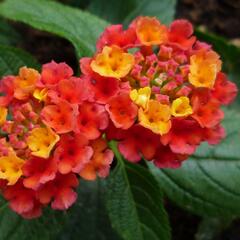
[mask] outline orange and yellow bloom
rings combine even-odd
[[[5,76],[0,82],[0,189],[5,199],[9,201],[10,208],[25,218],[39,217],[45,205],[50,205],[53,209],[66,210],[77,200],[76,189],[79,183],[79,178],[92,181],[99,177],[104,178],[109,175],[114,155],[107,142],[115,139],[119,151],[128,161],[137,162],[143,158],[154,163],[157,168],[177,168],[205,141],[211,144],[218,144],[225,135],[221,122],[224,116],[221,106],[230,104],[236,96],[238,90],[235,84],[229,81],[221,69],[220,57],[209,45],[199,42],[193,34],[193,26],[186,20],[176,20],[168,27],[153,17],[137,17],[125,31],[122,25],[108,26],[97,41],[95,56],[80,59],[81,76],[75,77],[72,68],[65,63],[51,62],[43,65],[41,72],[27,67],[21,67],[17,76]]]

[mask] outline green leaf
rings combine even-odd
[[[114,142],[111,142],[110,145],[114,152],[118,160],[117,166],[116,167],[106,181],[106,205],[113,228],[116,229],[120,236],[125,240],[160,240],[170,240],[170,233],[168,219],[163,206],[162,194],[158,184],[154,179],[150,172],[146,169],[138,165],[125,162],[120,155]]]
[[[0,239],[3,240],[44,240],[42,239],[48,240],[53,239],[57,232],[59,232],[61,228],[61,224],[64,220],[64,214],[57,212],[49,211],[51,212],[45,212],[44,216],[38,219],[32,220],[25,220],[9,209],[6,203],[2,199],[0,202],[0,216],[1,214],[0,223]]]
[[[0,44],[7,45],[16,45],[18,43],[22,40],[21,37],[17,31],[9,24],[4,20],[2,19],[0,19]]]
[[[126,25],[130,23],[134,18],[140,15],[155,16],[159,18],[163,23],[168,24],[173,20],[175,12],[176,2],[175,0],[160,0],[162,1],[156,0],[121,0],[117,1],[113,0],[92,0],[88,9],[88,10],[97,15],[111,22],[116,23],[122,23],[122,22]]]
[[[29,54],[22,50],[8,46],[0,45],[0,78],[5,75],[16,74],[17,74],[20,67],[25,66],[32,67],[37,69],[40,67],[39,66],[36,60]]]
[[[149,167],[164,191],[170,199],[178,205],[195,213],[202,216],[211,216],[216,217],[221,216],[233,217],[240,216],[240,187],[240,151],[239,147],[240,133],[239,125],[240,119],[240,113],[233,110],[225,110],[226,116],[223,125],[225,126],[227,133],[227,137],[218,146],[210,147],[205,144],[201,146],[195,155],[185,162],[184,162],[182,167],[178,169],[158,169],[149,163]]]
[[[81,181],[78,191],[78,201],[69,211],[65,212],[47,209],[44,213],[42,217],[32,220],[25,220],[10,210],[5,202],[0,199],[0,239],[3,240],[75,240],[81,239],[88,240],[120,240],[116,233],[112,230],[107,216],[105,210],[102,199],[103,199],[103,188],[99,181],[91,182]]]
[[[92,55],[94,51],[95,47],[96,40],[101,32],[103,31],[107,24],[106,22],[86,12],[70,7],[64,5],[53,1],[43,0],[34,1],[30,0],[5,0],[0,6],[0,15],[9,19],[22,22],[27,24],[35,28],[55,34],[68,40],[73,44],[76,50],[78,57]]]

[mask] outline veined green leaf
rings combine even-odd
[[[116,229],[120,236],[125,240],[160,240],[166,240],[170,239],[170,233],[168,219],[164,209],[161,191],[157,182],[148,170],[138,165],[125,162],[120,155],[114,142],[112,142],[111,146],[118,160],[117,166],[106,181],[106,204],[108,212],[113,228]]]
[[[0,15],[6,18],[13,20],[22,22],[40,30],[46,31],[55,34],[68,40],[73,44],[76,50],[78,57],[92,55],[94,52],[96,41],[101,32],[103,31],[107,24],[107,23],[99,18],[92,15],[86,12],[70,7],[64,5],[53,1],[43,0],[34,1],[30,0],[7,0],[0,4]]]
[[[113,0],[92,0],[88,8],[87,9],[91,12],[113,23],[122,23],[122,22],[126,25],[130,23],[134,18],[141,15],[158,17],[163,23],[168,24],[173,20],[175,12],[176,0],[160,0],[162,1],[156,0],[121,0],[117,1]]]
[[[9,209],[4,200],[0,198],[0,239],[4,240],[77,240],[81,239],[88,240],[120,240],[117,234],[112,230],[103,202],[103,189],[100,182],[97,181],[93,182],[81,181],[78,191],[78,200],[67,212],[53,210],[49,209],[45,209],[43,216],[37,219],[29,220],[25,220]]]
[[[16,74],[17,74],[20,67],[25,66],[32,67],[38,69],[39,67],[38,63],[37,62],[31,55],[20,49],[2,45],[0,45],[0,78],[5,75]]]
[[[178,205],[193,212],[202,216],[211,216],[215,217],[222,216],[233,217],[240,216],[240,191],[239,187],[240,183],[240,149],[239,151],[240,133],[239,125],[240,119],[240,113],[233,110],[225,110],[226,117],[223,123],[227,132],[227,136],[219,145],[210,147],[206,144],[201,145],[196,154],[192,157],[184,162],[181,168],[177,169],[158,169],[151,164],[149,164],[150,170],[155,176],[164,191],[170,199]]]

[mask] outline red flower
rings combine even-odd
[[[53,61],[49,63],[43,65],[42,70],[41,77],[39,85],[42,86],[42,85],[45,86],[45,85],[51,87],[51,86],[56,84],[61,80],[70,78],[73,74],[73,70],[65,63],[57,63]]]
[[[89,91],[88,87],[87,82],[80,78],[74,77],[69,78],[71,79],[63,79],[59,81],[57,85],[55,90],[51,90],[48,92],[48,96],[52,98],[54,102],[59,102],[57,101],[65,100],[70,103],[73,104],[79,104],[88,99],[89,97]]]
[[[97,101],[95,102],[106,104],[109,99],[115,95],[116,95],[119,90],[119,82],[117,79],[108,77],[103,77],[97,73],[93,71],[90,65],[91,61],[91,58],[82,58],[80,61],[80,67],[83,74],[84,72],[84,81],[87,82],[88,86],[90,90],[89,92],[94,94],[90,95],[89,99],[93,98],[92,100]]]
[[[14,84],[13,84],[15,77],[13,76],[6,76],[0,80],[0,107],[5,107],[12,101],[14,93]]]
[[[161,141],[164,146],[169,145],[171,150],[175,153],[182,154],[187,154],[189,155],[194,153],[196,149],[196,147],[200,144],[203,139],[203,131],[202,129],[196,121],[192,120],[178,119],[177,118],[172,120],[172,127],[170,131],[166,134],[161,137]]]
[[[23,181],[23,183],[26,188],[30,188],[34,190],[38,189],[41,185],[54,179],[56,175],[57,169],[57,164],[56,160],[52,158],[46,159],[35,157],[34,157],[29,160],[27,160],[23,167],[23,173],[26,177]]]
[[[224,73],[220,72],[219,72],[216,79],[213,91],[212,92],[213,97],[217,99],[221,104],[226,105],[230,104],[233,101],[237,94],[238,90],[236,84],[235,84],[232,82],[228,81],[227,77]]]
[[[41,214],[41,210],[39,202],[36,200],[35,195],[35,191],[25,188],[22,181],[18,181],[15,185],[6,188],[6,189],[3,193],[4,197],[10,202],[10,208],[14,211],[26,218],[32,218],[39,217]]]
[[[65,133],[69,132],[73,130],[76,119],[76,111],[69,103],[65,101],[60,101],[62,102],[57,103],[54,105],[48,105],[44,107],[41,113],[42,121],[48,126],[52,128],[58,133]]]
[[[156,154],[153,159],[154,164],[159,168],[177,168],[181,166],[182,162],[188,158],[188,155],[183,155],[172,152],[169,146],[166,146],[160,145],[157,150]]]
[[[93,152],[92,148],[86,145],[88,145],[88,141],[84,136],[80,134],[76,134],[72,135],[68,134],[69,135],[62,135],[59,143],[56,150],[55,151],[55,157],[58,162],[58,169],[60,173],[65,174],[72,172],[79,173],[79,172],[90,160],[92,156]]]
[[[168,35],[168,40],[170,43],[175,45],[182,49],[186,50],[192,47],[192,46],[196,40],[196,37],[194,36],[190,37],[193,33],[193,29],[192,25],[189,21],[180,19],[182,20],[175,20],[170,26],[169,32]]]
[[[204,129],[204,133],[205,139],[208,143],[213,145],[217,144],[224,138],[226,134],[225,135],[225,130],[221,125],[217,125],[212,128],[208,128]]]
[[[193,108],[193,112],[192,117],[203,127],[211,128],[217,125],[224,117],[224,112],[220,109],[220,105],[219,101],[214,98],[209,94],[207,89],[200,89],[199,91],[195,91],[193,95],[191,100]]]
[[[54,209],[64,210],[69,208],[75,201],[76,201],[77,197],[76,191],[75,193],[72,188],[76,188],[78,185],[78,180],[75,174],[71,173],[70,174],[64,175],[59,174],[54,180],[45,184],[37,193],[37,197],[42,204],[47,204],[51,202],[52,200],[51,207]]]
[[[104,139],[100,138],[99,139],[92,141],[91,145],[93,149],[94,153],[93,156],[88,164],[80,171],[79,175],[83,178],[87,180],[95,180],[97,176],[104,178],[108,176],[109,175],[110,165],[112,163],[113,159],[114,156],[112,151],[111,150],[107,148],[107,143]]]
[[[134,124],[137,113],[138,108],[131,100],[128,93],[122,93],[118,95],[111,98],[106,106],[106,109],[108,112],[112,121],[117,128],[127,129],[131,127]]]
[[[143,155],[145,159],[150,160],[152,159],[160,142],[159,141],[159,136],[155,134],[151,131],[139,125],[134,125],[133,127],[127,130],[122,132],[122,137],[120,134],[118,135],[120,139],[118,146],[118,148],[121,154],[128,160],[132,162],[136,162],[141,160],[142,156]]]
[[[108,117],[104,107],[98,104],[94,103],[84,102],[84,104],[80,106],[79,107],[79,113],[77,117],[77,128],[76,132],[81,133],[88,139],[91,140],[98,138],[101,134],[101,130],[105,130],[108,125]]]
[[[99,76],[98,77],[96,73],[94,77],[85,78],[85,79],[88,83],[88,85],[90,89],[90,91],[94,93],[94,100],[99,103],[106,104],[109,100],[109,99],[117,94],[119,90],[119,87],[118,80],[114,78],[108,78]]]
[[[104,46],[109,45],[116,45],[122,48],[127,48],[133,46],[136,41],[136,34],[134,29],[132,28],[128,28],[127,30],[123,30],[123,29],[122,25],[112,25],[107,27],[100,37],[97,42],[97,50],[100,51],[101,51]]]

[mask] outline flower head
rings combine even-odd
[[[168,105],[162,104],[155,100],[150,100],[149,103],[148,109],[144,111],[143,109],[139,109],[139,114],[138,112],[140,126],[141,125],[153,131],[154,133],[162,135],[167,133],[170,130],[171,126],[171,120],[170,122],[171,112],[170,108]]]
[[[8,181],[8,185],[14,185],[22,175],[22,167],[24,163],[24,160],[16,156],[15,153],[11,153],[6,156],[4,156],[0,157],[0,179],[3,179]]]
[[[161,24],[156,18],[146,17],[140,17],[136,19],[136,33],[139,40],[141,44],[148,46],[162,44],[160,43],[166,42],[167,38],[167,30],[166,26]]]
[[[60,137],[50,128],[42,128],[38,127],[40,128],[34,128],[30,133],[30,134],[27,139],[27,144],[30,149],[31,149],[32,155],[39,157],[46,158],[48,158],[50,154],[50,153],[57,142],[59,141]]]
[[[221,71],[221,63],[220,56],[212,50],[211,46],[205,43],[199,42],[193,34],[193,28],[190,22],[182,19],[176,20],[168,27],[161,23],[156,17],[137,17],[125,31],[121,25],[108,26],[97,43],[97,51],[94,57],[81,60],[82,77],[88,80],[93,93],[92,100],[104,105],[109,117],[109,122],[106,127],[107,139],[119,140],[118,149],[128,161],[138,162],[143,157],[154,162],[157,167],[180,167],[182,162],[187,159],[192,154],[204,140],[211,144],[217,143],[224,137],[224,131],[220,124],[224,116],[221,106],[228,104],[235,98],[237,91],[236,85],[228,81]]]
[[[34,92],[36,85],[40,78],[40,74],[34,69],[29,68],[25,67],[21,67],[19,71],[19,75],[14,79],[14,97],[20,100],[24,100],[26,99]]]
[[[102,76],[107,77],[111,77],[119,79],[120,78],[124,77],[128,74],[132,67],[134,63],[134,58],[131,54],[127,53],[126,53],[120,48],[116,46],[110,46],[112,47],[105,46],[102,51],[101,53],[97,54],[96,58],[91,62],[91,66],[92,70]]]

